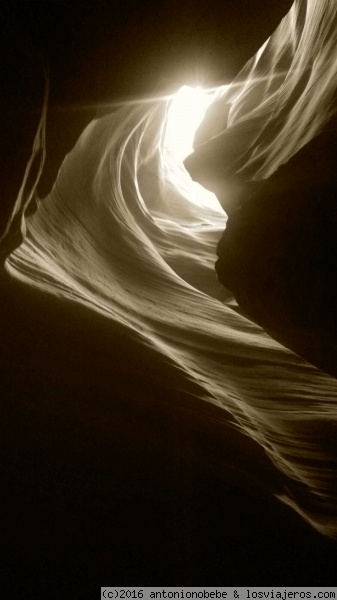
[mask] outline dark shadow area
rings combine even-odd
[[[334,118],[320,135],[302,149],[273,175],[259,186],[250,199],[230,214],[225,231],[218,245],[217,275],[224,286],[232,290],[241,308],[275,338],[317,366],[337,377],[337,279],[336,275],[337,253],[337,221],[336,198],[337,193],[336,164],[337,149],[336,126]]]
[[[172,383],[179,384],[179,374],[169,364],[165,365],[149,347],[140,352],[132,341],[114,331],[115,352],[111,354],[110,328],[106,320],[86,309],[29,290],[16,283],[9,283],[2,297],[1,349],[2,361],[1,477],[3,484],[2,506],[3,582],[8,582],[15,593],[31,597],[46,587],[49,598],[67,598],[74,589],[76,598],[95,590],[106,581],[118,585],[255,585],[284,586],[294,585],[333,586],[335,581],[336,546],[271,497],[270,490],[278,491],[280,483],[266,466],[266,458],[247,438],[239,439],[219,418],[218,409],[206,405],[203,412],[193,411],[193,396],[182,392],[178,405],[172,403]],[[140,362],[139,382],[127,380],[125,357]],[[265,493],[261,488],[261,473],[267,475]],[[10,305],[10,318],[4,311],[7,301]],[[253,460],[255,470],[246,469]]]

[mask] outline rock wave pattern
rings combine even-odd
[[[218,88],[209,111],[210,127],[205,118],[205,127],[201,127],[194,144],[198,149],[198,160],[193,166],[205,171],[205,179],[216,179],[225,173],[239,175],[241,180],[249,181],[266,179],[320,132],[336,112],[337,35],[336,31],[337,9],[334,0],[296,0],[291,9],[274,33],[246,65],[229,87]],[[199,180],[203,174],[198,172]]]
[[[259,327],[237,312],[229,295],[217,281],[214,268],[216,246],[226,223],[226,215],[213,195],[204,196],[205,191],[191,180],[183,165],[184,152],[177,152],[170,122],[179,94],[168,98],[131,103],[93,121],[86,127],[72,151],[65,158],[51,193],[42,200],[36,198],[37,210],[32,214],[23,214],[27,203],[22,195],[20,208],[16,207],[12,222],[21,214],[23,241],[7,258],[5,266],[10,276],[63,300],[83,304],[123,330],[140,349],[151,346],[160,361],[169,362],[179,371],[179,379],[164,383],[171,386],[172,405],[178,407],[182,391],[192,390],[195,411],[216,405],[224,436],[235,430],[239,441],[247,439],[264,454],[266,468],[255,475],[257,481],[289,505],[322,534],[337,538],[337,493],[336,484],[337,452],[337,382],[273,340]],[[275,33],[251,61],[233,84],[204,92],[204,108],[230,102],[228,130],[235,140],[237,129],[250,151],[241,159],[243,169],[258,178],[266,177],[313,137],[331,116],[336,74],[336,6],[334,1],[296,2]],[[265,141],[264,130],[270,126],[272,114],[275,125],[272,141]],[[267,481],[271,466],[279,485],[274,486]],[[127,376],[131,379],[138,366],[129,363]],[[254,471],[253,457],[246,471]]]

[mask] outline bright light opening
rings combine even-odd
[[[183,165],[183,160],[193,152],[193,143],[196,132],[204,118],[206,111],[213,99],[213,94],[202,89],[184,86],[178,90],[170,102],[166,120],[165,139],[165,169],[175,187],[189,202],[203,208],[208,208],[214,211],[224,213],[215,195],[192,180]]]
[[[176,157],[182,161],[193,151],[193,142],[195,134],[204,117],[206,111],[212,99],[211,95],[200,88],[194,88],[187,86],[183,86],[175,95],[171,103],[167,117],[166,128],[166,141],[174,150]]]

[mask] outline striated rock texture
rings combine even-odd
[[[242,310],[289,347],[320,367],[336,375],[337,371],[336,347],[337,337],[336,303],[337,297],[337,183],[335,163],[337,154],[336,99],[337,48],[336,26],[337,20],[336,4],[328,1],[317,3],[310,0],[297,0],[278,28],[230,87],[222,93],[209,109],[208,114],[195,139],[195,152],[185,160],[185,165],[193,178],[215,192],[229,216],[224,233],[218,245],[217,275],[224,286],[232,291]],[[212,126],[207,129],[207,120]]]
[[[249,585],[332,585],[335,581],[337,522],[336,464],[337,381],[287,349],[240,312],[217,279],[214,267],[216,246],[228,218],[217,201],[210,205],[195,202],[196,190],[168,133],[175,96],[122,104],[90,122],[63,161],[52,190],[42,200],[38,185],[46,150],[46,98],[19,192],[1,233],[2,262],[0,306],[1,404],[1,477],[5,505],[1,530],[6,550],[4,570],[16,579],[10,594],[22,581],[24,589],[42,577],[48,585],[48,594],[34,593],[29,597],[69,598],[68,581],[87,590],[86,578],[95,583],[108,580],[163,585],[224,585],[250,581]],[[306,255],[316,268],[317,249],[309,247],[298,216],[305,216],[305,230],[313,241],[333,225],[333,204],[328,193],[319,196],[325,167],[329,191],[334,167],[323,155],[310,179],[305,176],[299,152],[330,119],[334,62],[313,71],[317,85],[314,105],[309,94],[292,93],[297,80],[292,68],[292,56],[316,58],[317,38],[325,57],[334,45],[334,3],[297,2],[280,29],[258,54],[270,71],[270,79],[254,79],[255,58],[241,82],[214,90],[214,109],[219,116],[224,98],[222,126],[229,126],[218,145],[226,151],[217,159],[212,146],[207,167],[211,185],[218,183],[223,204],[232,202],[226,233],[220,245],[219,277],[227,280],[246,310],[261,317],[282,313],[282,333],[290,331],[295,316],[307,324],[294,284],[301,274],[308,295],[312,288],[300,268]],[[200,131],[199,171],[208,152],[208,135],[217,135],[217,121]],[[278,135],[258,136],[275,115]],[[284,49],[283,77],[273,77]],[[322,255],[325,262],[333,249],[328,243]],[[287,283],[277,269],[283,263]],[[259,95],[250,95],[251,83]]]

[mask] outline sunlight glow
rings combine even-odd
[[[193,152],[193,145],[195,134],[203,119],[207,110],[213,99],[213,93],[199,88],[194,88],[185,85],[171,98],[166,119],[164,151],[165,158],[163,167],[174,185],[185,198],[193,204],[213,211],[224,213],[215,195],[191,179],[183,164],[184,159]]]
[[[206,111],[212,100],[212,95],[208,93],[200,88],[194,88],[185,85],[179,89],[173,98],[168,113],[166,125],[166,140],[169,145],[174,148],[176,156],[182,161],[193,151],[193,142],[195,134],[204,117]]]

